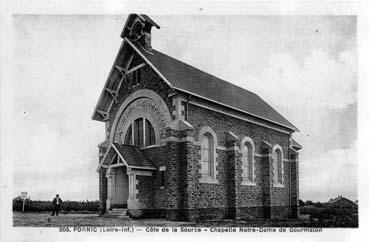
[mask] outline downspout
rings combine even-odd
[[[188,121],[189,114],[188,111],[189,102],[192,97],[192,95],[188,95],[190,96],[187,96],[186,106],[186,110],[185,121],[189,122]],[[183,179],[183,181],[185,186],[188,187],[188,181],[187,179]],[[187,165],[188,159],[188,151],[186,148],[186,161],[187,159],[186,163]],[[183,198],[181,202],[182,208],[187,205],[184,204],[184,202]],[[180,215],[184,217],[184,214]],[[182,155],[184,155],[183,153]],[[187,173],[186,175],[188,175]]]
[[[192,97],[192,95],[188,95],[190,96],[187,96],[186,109],[186,114],[185,121],[188,121],[188,106],[189,102]]]

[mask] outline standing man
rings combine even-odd
[[[59,199],[59,194],[56,194],[56,196],[53,200],[53,208],[51,216],[55,216],[54,215],[55,212],[57,217],[58,215],[62,201],[60,197]]]

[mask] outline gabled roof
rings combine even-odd
[[[124,39],[129,43],[155,67],[165,78],[171,85],[175,89],[201,97],[247,113],[252,115],[288,128],[297,132],[298,129],[256,94],[214,76],[176,59],[153,49],[149,52],[147,52],[140,46],[131,42],[127,39]]]
[[[142,152],[139,147],[128,145],[122,144],[122,145],[115,143],[110,143],[109,141],[109,145],[97,169],[99,171],[101,167],[105,167],[109,165],[117,154],[120,162],[118,165],[125,166],[129,168],[137,169],[150,170],[156,170],[156,168],[153,164]]]
[[[159,27],[152,19],[145,15],[141,14],[130,14],[121,35],[124,39],[120,51],[131,46],[134,51],[138,53],[151,68],[167,83],[169,87],[180,92],[186,93],[197,97],[252,116],[278,125],[293,131],[299,131],[296,127],[256,94],[214,76],[174,58],[164,54],[152,48],[149,52],[144,50],[139,44],[131,42],[126,36],[125,32],[129,31],[128,25],[133,21],[136,15],[152,26]],[[110,77],[118,70],[113,67],[98,102],[92,117],[95,120],[106,121],[114,99],[111,89],[117,94],[120,85],[113,84],[117,82],[123,82]],[[116,66],[119,53],[113,65]]]
[[[346,198],[341,195],[337,197],[332,199],[332,198],[327,202],[330,204],[332,204],[337,202],[341,200],[345,200],[350,202],[353,203],[354,203],[354,202]]]
[[[133,167],[142,167],[156,169],[152,162],[141,152],[140,148],[136,147],[137,146],[127,145],[123,144],[121,145],[114,143],[115,148],[124,159],[128,166]]]

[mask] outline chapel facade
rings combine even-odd
[[[299,182],[298,151],[302,147],[292,139],[292,134],[299,130],[257,95],[164,54],[151,47],[151,27],[160,28],[150,17],[142,14],[130,14],[121,33],[122,43],[92,116],[93,120],[105,122],[105,139],[99,146],[99,162],[97,170],[99,174],[99,194],[101,215],[115,208],[126,208],[130,217],[162,217],[172,220],[231,219],[284,218],[298,216]]]

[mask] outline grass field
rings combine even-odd
[[[60,214],[57,218],[56,216],[52,217],[49,213],[27,213],[13,212],[13,226],[20,227],[47,227],[70,226],[125,226],[142,227],[154,226],[197,227],[282,227],[280,226],[286,227],[290,226],[297,227],[302,227],[302,220],[263,220],[241,221],[230,220],[214,221],[188,222],[169,221],[164,219],[142,219],[136,220],[117,218],[101,217],[96,214]]]
[[[356,218],[356,222],[343,223],[330,219],[319,219],[313,218],[309,215],[305,214],[301,214],[300,219],[270,220],[252,220],[244,221],[232,220],[210,221],[193,222],[171,221],[163,219],[140,219],[136,220],[132,219],[115,218],[100,216],[95,213],[89,213],[85,214],[77,213],[60,214],[58,217],[54,216],[50,216],[50,213],[39,213],[29,212],[27,213],[13,212],[13,226],[20,227],[47,227],[70,226],[119,226],[142,227],[154,226],[195,227],[320,227],[324,228],[333,227],[346,227],[357,228],[358,226]]]

